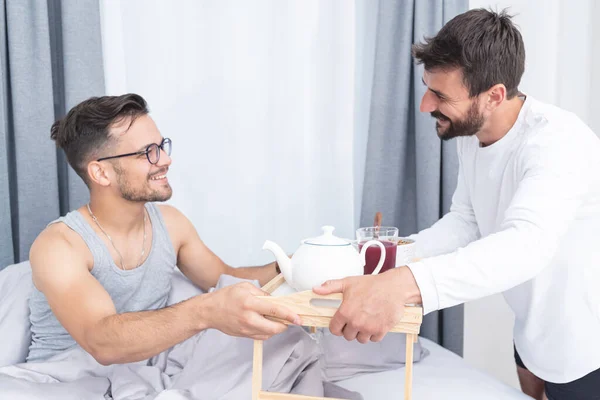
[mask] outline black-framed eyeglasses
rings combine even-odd
[[[172,143],[171,138],[163,138],[163,139],[160,145],[155,143],[148,145],[146,149],[141,151],[113,156],[105,157],[96,160],[97,162],[110,159],[114,159],[124,157],[140,155],[146,155],[148,161],[152,164],[157,164],[160,159],[161,150],[165,152],[169,156],[171,155]]]

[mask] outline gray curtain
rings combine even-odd
[[[55,120],[62,117],[68,109],[85,98],[104,94],[104,80],[102,60],[99,1],[93,0],[0,0],[0,145],[0,238],[0,270],[13,262],[26,261],[32,241],[50,221],[86,203],[89,194],[82,181],[67,164],[63,152],[57,150],[50,136],[50,127]]]
[[[384,225],[398,226],[401,235],[407,235],[429,227],[448,211],[456,184],[458,166],[455,141],[441,142],[435,131],[435,122],[430,116],[419,111],[420,101],[425,89],[421,81],[424,68],[415,65],[411,56],[411,45],[435,34],[448,21],[456,15],[468,10],[468,0],[380,0],[376,36],[375,62],[371,102],[369,132],[361,214],[361,226],[372,226],[376,211],[382,211]],[[422,326],[422,335],[461,355],[463,348],[463,306],[452,308],[427,315]]]

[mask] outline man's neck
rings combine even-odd
[[[108,197],[97,195],[91,195],[89,206],[91,211],[101,225],[103,229],[108,230],[114,233],[118,233],[126,235],[139,228],[142,223],[144,215],[144,203],[140,202],[133,202],[125,200],[121,198]],[[84,212],[89,214],[86,206],[84,206]]]
[[[502,139],[510,130],[514,125],[517,120],[524,102],[519,94],[512,99],[504,102],[496,109],[490,118],[486,122],[486,126],[476,135],[479,140],[482,147],[488,146]]]

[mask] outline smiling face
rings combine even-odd
[[[472,136],[478,133],[484,125],[485,119],[479,100],[479,96],[469,98],[469,91],[464,84],[461,69],[445,70],[436,69],[431,71],[425,70],[423,77],[423,82],[427,89],[422,99],[420,107],[421,112],[429,112],[433,118],[436,118],[436,129],[439,137],[443,140],[447,140],[461,136]]]
[[[156,164],[151,164],[145,154],[137,155],[104,161],[111,163],[114,171],[113,182],[123,199],[138,202],[157,202],[169,200],[172,195],[172,189],[166,176],[172,160],[161,148],[159,160]],[[129,127],[130,117],[111,128],[111,135],[118,140],[112,151],[116,155],[144,151],[153,143],[161,145],[163,138],[151,117],[147,115],[143,115],[136,118]]]

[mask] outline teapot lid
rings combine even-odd
[[[315,238],[307,239],[302,243],[310,245],[327,246],[348,246],[352,244],[347,240],[334,236],[332,232],[335,228],[332,226],[323,226],[322,229],[324,234]]]

